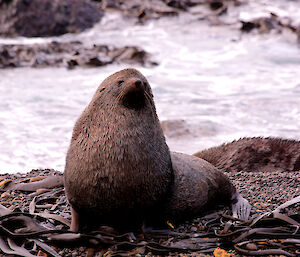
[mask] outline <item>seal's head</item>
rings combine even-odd
[[[113,108],[110,110],[115,110],[117,105],[121,109],[123,113],[127,111],[139,111],[143,109],[148,105],[154,107],[152,91],[148,82],[146,78],[138,71],[134,69],[125,69],[113,74],[107,78],[102,82],[94,96],[93,101],[105,103],[106,107],[110,105]]]
[[[114,130],[114,136],[119,129],[120,128],[127,127],[136,128],[136,131],[142,131],[144,126],[150,128],[149,124],[155,124],[162,135],[159,121],[157,116],[151,88],[146,78],[136,69],[128,68],[115,73],[106,78],[100,85],[96,91],[91,101],[75,125],[73,133],[73,139],[76,139],[79,134],[97,134],[97,137],[109,134]],[[95,128],[98,132],[92,132]],[[98,134],[99,130],[101,130],[101,134]],[[140,123],[148,123],[144,125]],[[85,129],[89,133],[85,133]]]

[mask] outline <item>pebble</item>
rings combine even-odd
[[[246,173],[241,171],[239,172],[227,172],[225,173],[231,180],[243,197],[247,199],[250,203],[258,212],[271,211],[275,209],[279,205],[300,195],[300,184],[299,186],[300,172],[250,172]]]
[[[190,230],[193,232],[197,232],[198,231],[197,227],[193,226],[193,228],[192,226]]]
[[[1,194],[1,199],[3,199],[7,198],[11,196],[9,192],[5,192]]]
[[[237,172],[235,173],[226,173],[244,197],[249,200],[250,204],[254,207],[251,213],[259,213],[272,210],[279,205],[299,195],[299,190],[300,172],[273,172],[251,173]],[[33,193],[24,193],[16,191],[5,192],[1,194],[0,203],[12,210],[19,209],[24,212],[28,212],[30,203],[34,197],[50,190],[42,188]],[[22,179],[27,178],[61,174],[59,171],[49,170],[35,170],[29,173],[28,172],[24,178],[24,174],[6,174],[6,176],[2,175],[3,180],[11,180],[15,182],[20,182]],[[63,192],[57,198],[55,212],[57,214],[70,220],[70,209]],[[176,231],[186,233],[193,233],[204,230],[200,219],[198,218],[191,222],[187,222],[177,227]],[[88,248],[84,247],[78,247],[76,248],[60,248],[56,249],[59,254],[66,257],[81,256],[87,256]],[[252,243],[248,243],[245,247],[249,250],[256,250],[257,246]],[[191,253],[189,254],[184,254],[181,256],[206,256],[203,254]],[[100,251],[102,249],[97,249],[94,254],[94,256],[101,256]],[[144,253],[135,252],[135,256],[144,256]],[[233,256],[239,256],[234,251],[233,252]],[[150,252],[146,256],[153,256]],[[65,229],[62,227],[57,227],[57,229]],[[0,253],[0,257],[5,256]]]
[[[40,188],[42,189],[38,189],[37,188],[36,193],[41,194],[45,193],[46,192],[50,191],[51,190],[44,188]]]
[[[259,248],[253,243],[249,243],[247,244],[246,245],[246,249],[253,251],[255,251]]]
[[[6,201],[2,201],[1,203],[2,205],[7,206],[11,204],[10,202]]]

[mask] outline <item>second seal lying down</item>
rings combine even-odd
[[[253,137],[251,138],[242,138],[238,140],[215,147],[214,147],[195,153],[194,156],[204,159],[219,169],[224,172],[234,172],[243,170],[245,172],[265,172],[280,171],[284,172],[293,171],[300,171],[300,142],[298,141],[289,139]]]
[[[172,222],[180,222],[196,216],[220,204],[232,204],[234,214],[242,218],[248,218],[250,207],[247,201],[240,196],[228,178],[208,162],[193,156],[170,152],[165,140],[157,115],[150,86],[145,77],[135,69],[125,69],[114,74],[105,79],[97,90],[89,104],[76,122],[66,159],[65,174],[65,187],[67,196],[72,208],[72,218],[71,231],[78,231],[90,225],[109,225],[124,229],[131,229],[138,228],[143,223],[147,225],[162,224],[168,220]]]

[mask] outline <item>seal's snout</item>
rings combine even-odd
[[[144,89],[143,82],[139,79],[135,78],[131,80],[124,88],[124,92],[127,93],[135,91],[136,92],[140,91],[144,91]]]
[[[136,85],[134,86],[138,89],[142,89],[142,81],[139,79],[137,79],[134,84]]]
[[[134,78],[127,84],[123,90],[124,94],[123,98],[122,99],[122,104],[126,107],[130,109],[134,109],[137,110],[143,108],[145,105],[145,89],[143,85],[143,81],[137,78]]]

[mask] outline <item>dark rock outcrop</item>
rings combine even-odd
[[[6,0],[0,0],[0,35],[9,36],[43,37],[61,35],[67,33],[75,33],[91,27],[100,20],[103,14],[97,3],[86,0]]]
[[[150,55],[141,48],[133,46],[127,46],[118,48],[113,46],[101,45],[95,45],[88,47],[77,41],[69,42],[59,42],[53,41],[49,43],[26,45],[0,45],[0,68],[25,67],[47,67],[51,66],[58,67],[64,66],[69,68],[73,68],[76,66],[90,66],[88,67],[103,66],[113,63],[122,63],[146,65],[155,65],[156,63],[149,60]]]

